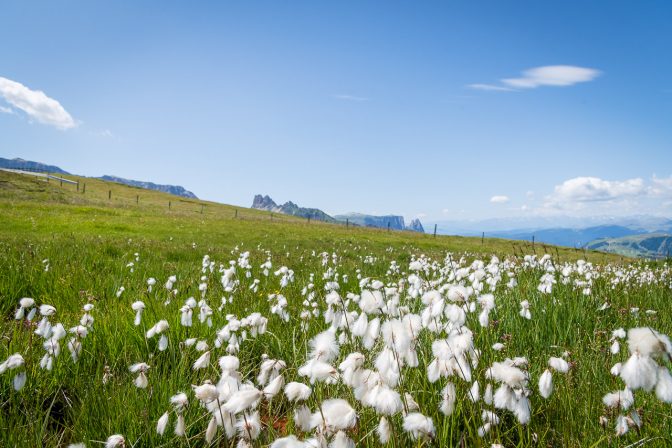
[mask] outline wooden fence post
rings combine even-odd
[[[171,208],[171,201],[169,201],[169,202],[168,206],[170,211]]]
[[[435,238],[437,234],[437,224],[435,224],[434,228],[433,237]]]
[[[111,200],[111,190],[112,189],[108,190],[108,200]]]
[[[238,209],[235,209],[235,213],[234,218],[237,218],[238,216]]]
[[[136,195],[136,205],[139,204],[139,195]]]
[[[349,218],[346,218],[346,229],[349,228]]]
[[[86,183],[83,183],[82,195],[83,194],[84,194],[86,190]]]
[[[482,246],[484,243],[484,232],[482,232],[482,237],[481,242]]]

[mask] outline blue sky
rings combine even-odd
[[[185,186],[204,199],[249,206],[255,193],[270,194],[278,203],[288,200],[334,213],[353,211],[421,216],[424,221],[510,217],[654,214],[672,216],[672,28],[672,3],[665,1],[567,1],[365,2],[35,2],[3,1],[0,54],[0,156],[25,158],[59,165],[75,174],[119,176]]]

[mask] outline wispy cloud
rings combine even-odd
[[[502,195],[494,195],[496,196],[492,196],[490,200],[491,203],[500,204],[506,203],[510,200],[508,196]]]
[[[589,82],[601,75],[601,71],[591,68],[567,65],[553,65],[551,66],[543,66],[529,69],[522,72],[520,77],[500,79],[501,84],[471,84],[466,87],[471,89],[489,91],[513,91],[525,89],[532,89],[544,86],[559,87],[566,87],[581,83]]]
[[[331,96],[336,99],[345,101],[362,102],[369,101],[369,98],[365,97],[348,94],[335,94]]]
[[[102,130],[90,132],[90,134],[96,136],[106,138],[116,138],[115,134],[113,133],[108,129],[104,129]]]
[[[471,89],[477,90],[488,91],[515,91],[512,88],[498,85],[488,84],[483,84],[477,83],[475,84],[469,84],[467,87]]]
[[[76,127],[79,123],[66,111],[58,101],[47,96],[44,92],[37,90],[32,90],[20,83],[0,76],[0,96],[11,106],[24,112],[31,118],[41,123],[52,126],[64,130]]]
[[[0,113],[10,114],[14,114],[15,113],[11,108],[2,106],[0,104]]]

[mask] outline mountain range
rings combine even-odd
[[[588,249],[595,250],[629,256],[650,258],[654,259],[669,258],[672,254],[672,234],[668,233],[648,233],[615,238],[608,238],[598,239],[586,245]]]
[[[13,169],[42,172],[63,174],[68,175],[69,173],[56,166],[44,164],[39,162],[29,161],[20,158],[8,159],[0,157],[0,168]]]
[[[651,230],[644,227],[642,222],[629,218],[625,218],[622,225],[605,225],[579,228],[516,229],[508,231],[498,231],[484,233],[489,237],[517,240],[531,241],[533,238],[537,242],[570,247],[591,249],[623,255],[650,258],[663,258],[669,256],[672,249],[672,220],[663,219],[657,220],[657,224]]]
[[[196,195],[192,192],[187,190],[182,186],[172,185],[156,184],[152,182],[140,181],[122,178],[120,177],[108,175],[104,175],[98,179],[113,182],[115,182],[135,187],[164,192],[175,195],[187,198],[198,199]]]
[[[254,196],[251,208],[313,219],[322,221],[336,223],[334,222],[347,223],[359,226],[381,228],[388,228],[394,230],[406,230],[420,232],[424,233],[424,229],[419,219],[413,219],[408,227],[405,224],[403,216],[393,215],[377,216],[358,213],[353,213],[331,216],[319,209],[301,207],[290,201],[280,205],[276,203],[267,195],[262,195],[258,194]]]
[[[536,242],[608,252],[629,256],[660,258],[669,256],[672,251],[672,219],[657,216],[638,215],[623,217],[603,216],[581,217],[564,216],[554,217],[524,217],[493,219],[477,221],[460,220],[431,222],[437,226],[437,233],[467,236],[479,236],[483,233],[489,237],[530,241],[534,237]],[[348,223],[352,225],[424,232],[423,224],[415,218],[406,226],[403,216],[395,215],[376,216],[358,213],[351,213],[331,216],[319,209],[301,207],[291,201],[278,205],[269,196],[255,195],[252,208],[297,216],[332,223]],[[188,198],[198,199],[195,194],[181,186],[156,184],[152,182],[133,180],[105,174],[100,179],[152,190],[156,190]],[[57,166],[18,158],[10,159],[0,157],[0,168],[45,172],[64,175],[71,174]]]
[[[264,196],[258,194],[254,196],[251,208],[256,209],[263,210],[295,216],[303,217],[321,221],[334,223],[338,221],[319,209],[300,207],[293,202],[289,201],[281,205],[276,204],[268,195]]]
[[[127,179],[115,176],[105,175],[98,179],[114,182],[145,189],[160,191],[187,198],[197,199],[197,197],[193,192],[186,190],[183,186],[157,184],[150,182]],[[0,168],[51,173],[54,174],[63,174],[67,175],[72,174],[57,166],[45,164],[40,162],[30,161],[19,158],[9,159],[0,157]]]

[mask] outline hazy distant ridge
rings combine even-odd
[[[196,195],[192,192],[187,190],[182,186],[158,184],[151,182],[132,180],[109,175],[105,175],[99,178],[102,180],[120,183],[131,186],[152,190],[160,191],[171,194],[188,198],[198,199]]]
[[[30,171],[34,171],[64,174],[71,174],[57,166],[44,164],[39,162],[25,160],[20,158],[8,159],[4,158],[0,158],[0,168],[14,169]]]

